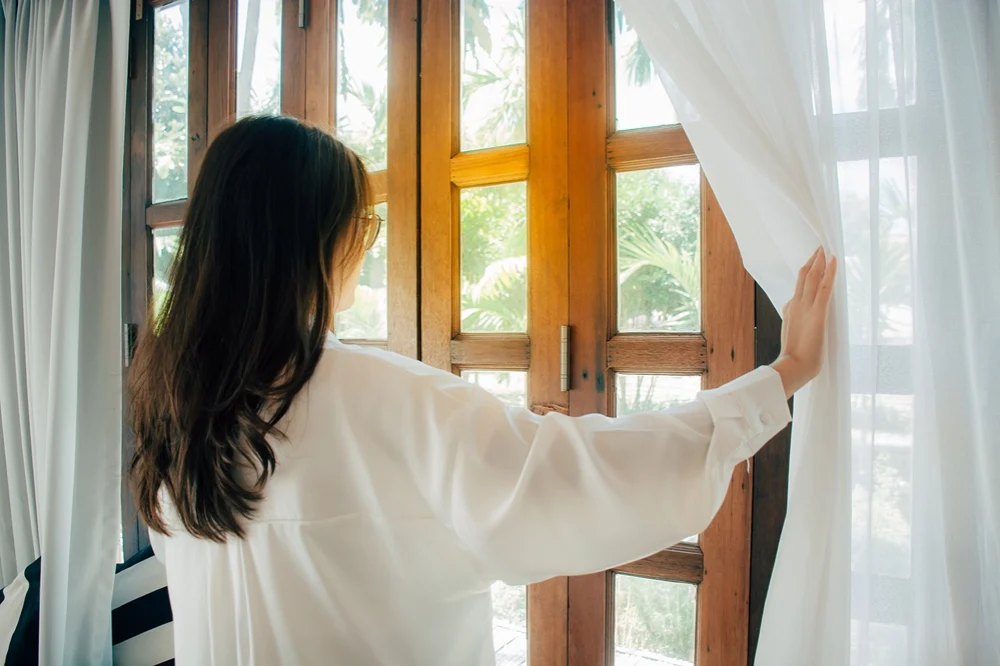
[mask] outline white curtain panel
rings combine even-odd
[[[795,270],[820,241],[842,259],[827,369],[796,402],[787,516],[766,605],[756,662],[760,665],[1000,665],[1000,143],[1000,9],[994,0],[617,0],[625,16],[644,42],[738,239],[746,266],[778,305],[792,293]]]
[[[39,554],[44,557],[41,578],[40,664],[110,663],[110,603],[120,532],[122,170],[130,4],[127,0],[1,1],[3,127],[0,131],[0,501],[0,577],[4,583]]]

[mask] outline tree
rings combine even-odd
[[[873,101],[870,108],[882,108],[901,107],[913,98],[914,88],[915,47],[913,43],[913,0],[875,0],[874,23],[874,34],[879,36],[873,40],[868,39],[867,21],[862,21],[855,41],[855,50],[860,73],[857,95],[857,105],[862,108],[869,108],[868,91],[868,80],[871,73],[869,59],[875,60],[874,69],[875,83],[878,99]],[[894,56],[896,52],[903,54],[905,59],[902,65],[906,88],[900,96],[895,68],[897,64]],[[874,44],[876,51],[873,59],[868,49]],[[903,40],[903,45],[898,44],[896,40]],[[898,28],[893,31],[893,22]]]
[[[625,69],[631,83],[638,86],[646,85],[653,79],[654,67],[651,59],[645,47],[641,41],[636,39],[625,54]],[[633,30],[629,24],[621,9],[616,6],[616,20],[619,35],[624,32]]]
[[[640,650],[671,658],[694,662],[696,588],[690,584],[657,581],[625,575],[615,575],[615,645]]]
[[[243,45],[239,71],[237,77],[237,96],[236,107],[238,111],[245,110],[249,112],[251,108],[251,86],[256,57],[260,15],[260,0],[248,0],[246,14],[243,25],[245,25]]]
[[[280,114],[280,80],[270,81],[258,81],[258,86],[254,87],[254,80],[257,69],[261,45],[259,41],[261,18],[262,0],[246,0],[245,17],[240,19],[240,24],[243,28],[243,45],[237,77],[237,94],[236,107],[238,114],[276,115]],[[273,63],[279,63],[281,50],[279,29],[278,36],[265,46],[271,52],[267,54],[267,60]],[[269,0],[272,16],[268,19],[273,26],[281,26],[281,0]]]
[[[187,197],[188,99],[188,32],[189,16],[187,3],[156,11],[154,22],[153,63],[152,82],[153,87],[151,116],[152,122],[152,197],[154,202],[178,200]]]

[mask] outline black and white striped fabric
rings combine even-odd
[[[174,664],[174,652],[172,615],[168,592],[165,566],[153,555],[152,548],[147,547],[118,568],[115,579],[112,604],[112,635],[114,664],[121,666],[146,666]]]
[[[159,666],[173,664],[173,625],[164,567],[153,555],[152,549],[148,547],[116,569],[112,608],[112,628],[113,658],[115,666]],[[40,557],[17,576],[12,583],[0,591],[0,665],[38,665],[39,615],[39,587],[41,564]]]
[[[38,664],[40,557],[26,567],[7,587],[0,591],[0,663],[7,665]]]

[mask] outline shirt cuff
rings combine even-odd
[[[702,392],[698,397],[707,405],[716,429],[723,429],[735,439],[736,448],[731,453],[739,456],[733,463],[751,457],[792,420],[780,375],[771,366],[763,366],[716,389]]]

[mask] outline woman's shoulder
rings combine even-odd
[[[453,380],[462,381],[458,377],[448,372],[428,365],[410,357],[374,346],[344,343],[331,336],[326,343],[317,373],[323,375],[330,373],[332,379],[348,383],[373,381],[387,388],[402,382],[427,380],[448,382]]]

